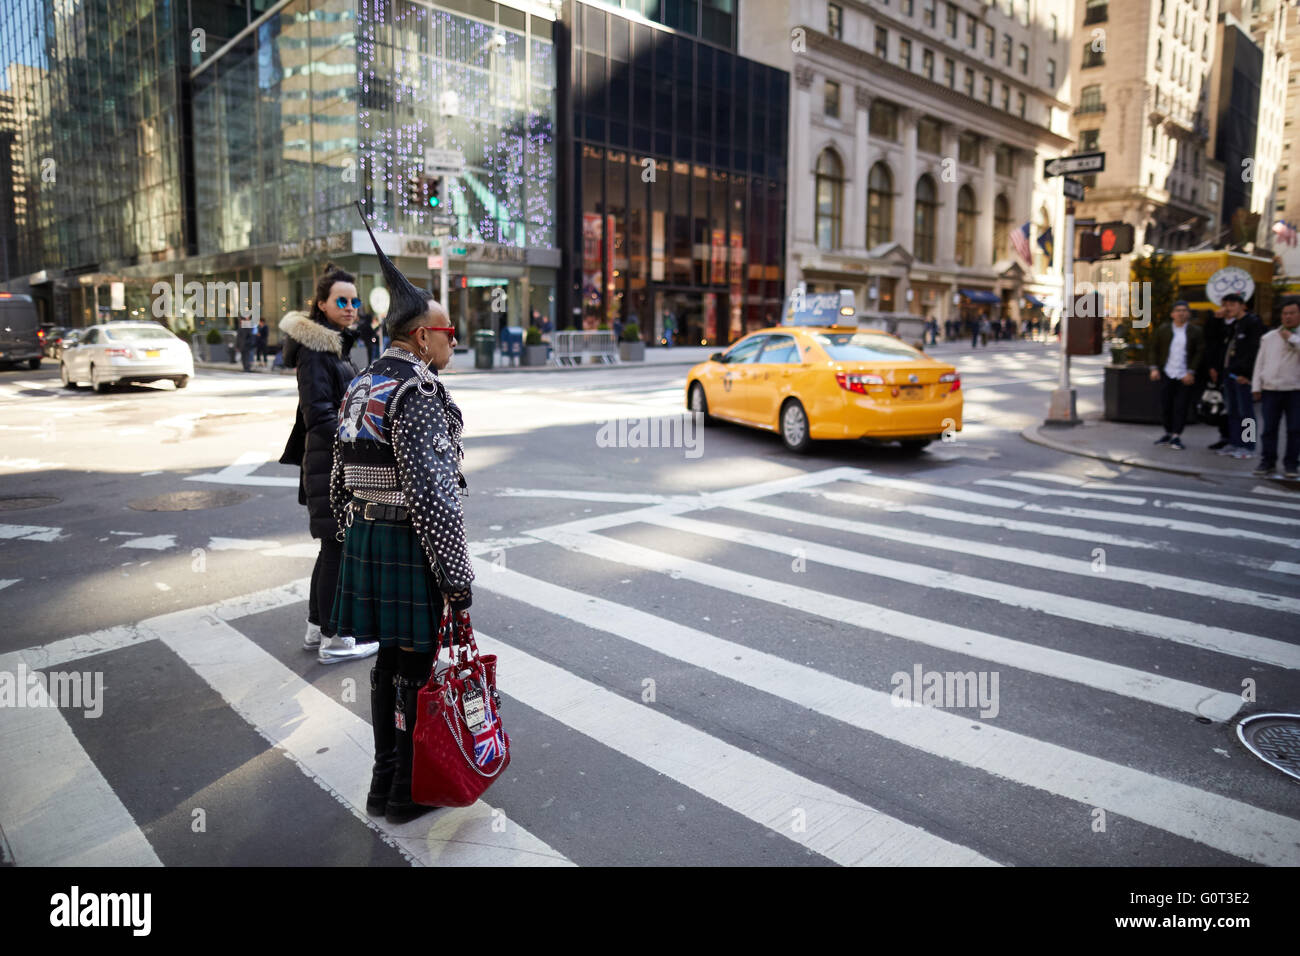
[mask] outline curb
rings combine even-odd
[[[1043,425],[1031,425],[1022,430],[1021,437],[1030,442],[1062,453],[1156,471],[1199,477],[1229,478],[1256,482],[1277,480],[1272,478],[1261,478],[1250,474],[1219,469],[1200,469],[1192,467],[1181,467],[1145,459],[1135,455],[1124,457],[1085,449],[1066,443],[1046,438],[1042,433]]]

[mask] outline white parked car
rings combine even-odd
[[[192,354],[188,345],[161,325],[148,322],[111,322],[76,331],[76,338],[71,344],[65,336],[61,360],[61,377],[64,387],[73,388],[88,381],[97,392],[103,393],[113,384],[171,379],[178,388],[184,388],[194,373]]]

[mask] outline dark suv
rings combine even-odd
[[[39,369],[43,353],[41,339],[38,331],[39,323],[36,308],[31,296],[0,292],[0,367],[12,367],[24,362],[33,370]]]

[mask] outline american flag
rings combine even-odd
[[[1017,254],[1027,267],[1032,267],[1032,255],[1029,241],[1030,223],[1028,221],[1020,227],[1009,232],[1011,243]]]
[[[1291,223],[1279,220],[1274,223],[1272,229],[1279,243],[1291,246],[1296,246],[1298,239],[1297,230]]]

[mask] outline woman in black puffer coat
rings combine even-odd
[[[285,339],[283,354],[285,367],[296,369],[299,398],[294,427],[280,462],[300,466],[299,502],[308,507],[310,534],[320,540],[320,549],[313,572],[304,649],[318,651],[318,659],[325,664],[368,657],[376,653],[379,644],[372,642],[357,645],[352,636],[332,634],[329,626],[342,552],[338,525],[330,507],[329,488],[340,403],[347,388],[357,373],[348,356],[357,337],[351,329],[360,308],[354,277],[330,263],[318,281],[310,313],[289,312],[279,324]]]

